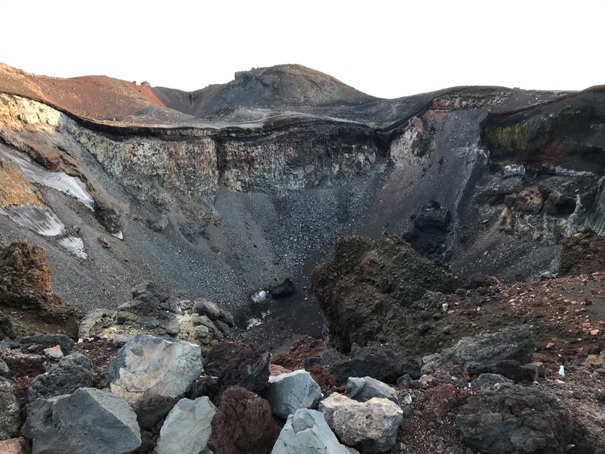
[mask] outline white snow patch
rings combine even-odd
[[[8,216],[12,221],[41,235],[49,237],[53,237],[63,233],[65,226],[51,210],[46,207],[34,205],[14,205],[0,210],[0,214]]]
[[[58,243],[70,252],[78,257],[86,259],[88,257],[84,250],[84,244],[82,239],[80,238],[70,236],[66,236],[58,240]]]
[[[504,176],[524,175],[526,171],[525,166],[521,165],[505,165],[503,171],[504,169]]]
[[[254,327],[258,326],[262,324],[262,320],[261,320],[257,318],[250,318],[247,322],[247,324],[246,329],[248,330]]]
[[[33,205],[16,205],[4,208],[0,208],[0,214],[4,215],[20,226],[27,228],[42,236],[49,237],[55,237],[60,245],[76,256],[82,258],[87,258],[87,254],[84,251],[83,239],[66,235],[66,230],[64,225],[54,213],[48,207]]]
[[[118,233],[112,233],[112,235],[120,240],[122,240],[124,239],[123,232],[121,231],[116,232]]]
[[[10,159],[18,165],[22,173],[29,182],[39,184],[62,192],[76,199],[82,203],[93,212],[94,210],[94,199],[88,192],[84,184],[79,178],[73,177],[61,172],[48,171],[30,160],[27,156],[19,156],[2,149],[1,154]]]
[[[265,301],[267,296],[267,292],[264,290],[260,290],[252,295],[251,298],[254,303],[261,303]]]

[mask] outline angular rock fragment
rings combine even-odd
[[[161,429],[155,452],[158,454],[197,454],[206,450],[207,445],[211,432],[211,426],[212,420],[216,412],[216,408],[209,399],[208,397],[201,397],[195,400],[182,399],[177,403],[167,416]]]
[[[33,454],[44,453],[63,453],[96,454],[102,453],[131,454],[141,443],[140,431],[137,424],[135,412],[127,402],[113,393],[92,388],[80,388],[72,394],[54,397],[34,402],[28,409],[28,417],[22,431],[25,437],[33,441]]]
[[[320,403],[320,410],[324,415],[327,423],[342,442],[367,454],[387,452],[395,446],[398,429],[403,419],[403,411],[399,406],[387,399],[373,398],[364,403],[360,403],[337,393],[335,393]]]
[[[271,453],[274,454],[322,454],[326,453],[335,454],[349,454],[349,450],[340,443],[326,422],[323,414],[317,411],[308,409],[299,409],[294,414],[289,416],[287,421],[280,434]]]
[[[269,386],[263,395],[269,402],[274,415],[280,418],[285,419],[299,409],[304,408],[311,408],[316,406],[322,396],[321,390],[319,386],[313,379],[309,373],[303,370],[298,370],[293,372],[269,377]]]
[[[255,394],[239,386],[235,386],[227,389],[222,395],[219,407],[212,423],[212,433],[208,444],[214,454],[241,454],[254,453],[261,454],[270,453],[279,435],[280,428],[273,418],[269,403]]]
[[[375,397],[380,398],[385,398],[397,403],[397,394],[393,388],[382,382],[371,377],[350,377],[347,382],[345,394],[350,398],[359,402],[365,402]]]
[[[200,346],[184,342],[170,342],[160,338],[139,334],[125,344],[107,367],[106,376],[110,383],[111,391],[122,397],[131,404],[135,405],[144,399],[156,395],[171,397],[180,397],[187,391],[203,371]]]
[[[80,387],[92,387],[97,379],[91,360],[87,357],[78,353],[73,353],[63,358],[55,368],[35,378],[28,389],[27,394],[30,403],[39,398],[47,398],[66,394],[70,394]]]

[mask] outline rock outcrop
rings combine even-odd
[[[379,241],[373,241],[359,237],[341,238],[336,242],[333,261],[317,268],[313,273],[312,284],[322,309],[326,316],[333,341],[336,347],[348,352],[353,342],[362,345],[382,339],[402,349],[406,348],[405,339],[401,332],[402,327],[408,327],[410,333],[415,330],[413,303],[424,295],[427,290],[446,292],[453,292],[457,286],[457,280],[449,270],[422,257],[407,243],[395,236],[384,235]]]
[[[231,334],[234,324],[233,315],[205,299],[192,300],[180,292],[172,295],[165,293],[150,281],[134,287],[132,291],[132,301],[120,305],[117,310],[105,309],[96,309],[88,313],[80,323],[79,338],[86,338],[96,335],[103,337],[114,337],[118,335],[131,336],[137,334],[145,334],[162,338],[172,341],[181,341],[195,343],[201,347],[204,354]]]
[[[0,316],[8,318],[3,327],[4,332],[0,332],[0,336],[24,336],[41,332],[62,332],[73,337],[77,336],[77,325],[78,313],[61,297],[52,291],[50,269],[46,260],[46,254],[42,247],[32,245],[26,242],[14,242],[0,251]]]

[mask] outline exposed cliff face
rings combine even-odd
[[[77,305],[93,305],[101,297],[105,306],[121,303],[133,284],[150,279],[234,306],[247,306],[247,295],[291,277],[301,291],[314,265],[327,258],[337,236],[361,233],[377,239],[385,230],[403,236],[427,256],[449,261],[457,273],[487,272],[509,280],[554,268],[560,247],[557,241],[585,224],[603,232],[603,131],[602,94],[598,90],[577,94],[517,91],[494,87],[458,88],[393,100],[376,99],[358,92],[328,76],[294,65],[238,73],[234,82],[190,93],[141,86],[107,78],[55,79],[33,76],[2,66],[0,77],[0,156],[7,183],[0,194],[6,216],[0,216],[0,228],[6,241],[24,236],[47,247],[50,264],[66,270],[55,275],[56,288]],[[53,227],[52,233],[40,227],[40,218]],[[309,294],[298,292],[301,301]]]

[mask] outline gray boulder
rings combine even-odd
[[[73,394],[38,400],[28,407],[28,417],[22,431],[24,436],[33,442],[32,454],[53,453],[96,454],[100,453],[127,454],[134,452],[141,443],[140,431],[136,421],[136,415],[128,403],[118,396],[109,392],[91,388],[79,388]]]
[[[349,454],[349,450],[339,442],[325,420],[323,414],[317,411],[308,409],[299,409],[294,414],[289,416],[287,421],[280,433],[279,437],[272,451],[272,454]]]
[[[394,389],[388,385],[371,377],[350,377],[347,382],[345,394],[350,398],[359,402],[365,402],[375,397],[388,399],[396,403],[398,402],[397,395]]]
[[[285,419],[299,409],[304,408],[311,408],[316,406],[322,396],[321,390],[318,384],[314,381],[309,373],[303,370],[298,370],[293,372],[269,377],[269,387],[264,391],[264,396],[270,403],[273,414],[280,418]]]
[[[340,394],[335,393],[320,403],[320,411],[324,414],[326,421],[342,443],[369,454],[387,452],[395,446],[398,429],[403,419],[403,410],[389,399],[373,398],[364,403],[358,402]]]
[[[97,379],[92,362],[88,357],[78,353],[73,353],[61,359],[58,365],[50,371],[40,375],[35,378],[28,389],[27,394],[30,402],[40,398],[47,398],[66,394],[70,394],[80,387],[92,387]]]
[[[139,334],[126,343],[110,363],[106,371],[106,376],[110,384],[111,391],[122,397],[131,404],[135,405],[146,398],[156,395],[167,397],[180,397],[187,391],[202,372],[201,351],[199,346],[184,342],[170,342],[160,338]]]
[[[522,364],[530,362],[534,344],[529,326],[525,325],[506,327],[494,333],[481,333],[476,336],[461,339],[454,347],[444,350],[438,355],[433,356],[431,361],[424,365],[422,369],[422,374],[429,374],[433,372],[440,366],[446,363],[452,363],[462,365],[471,373],[479,373],[488,372],[491,365],[504,360],[516,360]]]
[[[4,440],[12,438],[18,435],[19,430],[21,423],[20,407],[16,395],[16,389],[12,382],[12,381],[0,376],[0,440]]]
[[[565,453],[573,441],[573,423],[570,418],[569,411],[553,396],[534,387],[528,388],[517,385],[509,385],[496,390],[487,390],[471,397],[461,409],[456,419],[456,424],[464,441],[473,448],[485,454],[536,453],[548,453],[552,454]]]
[[[212,428],[211,426],[212,420],[216,412],[216,408],[209,399],[205,396],[195,400],[185,399],[181,399],[169,413],[161,429],[155,452],[158,454],[197,454],[205,451],[210,437]]]

